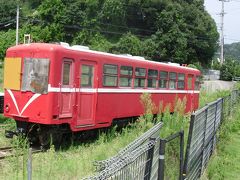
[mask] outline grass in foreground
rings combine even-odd
[[[79,179],[90,175],[94,173],[95,169],[93,165],[93,161],[106,159],[116,154],[121,149],[140,136],[140,135],[153,126],[152,119],[153,119],[152,110],[155,108],[151,101],[147,101],[152,98],[147,95],[142,99],[142,103],[149,107],[145,109],[145,116],[143,117],[146,121],[141,121],[127,128],[120,134],[115,131],[109,134],[102,134],[95,142],[84,144],[83,143],[77,146],[72,146],[66,151],[55,151],[53,147],[48,151],[44,153],[34,154],[33,157],[33,179]],[[189,123],[189,116],[183,116],[185,102],[178,101],[176,107],[177,113],[170,115],[169,111],[165,111],[163,118],[161,113],[157,118],[158,120],[162,119],[164,123],[164,126],[161,132],[161,137],[164,138],[183,129],[185,130],[185,144],[187,138]],[[25,156],[21,156],[17,155],[13,157],[0,162],[0,167],[1,171],[0,175],[0,179],[26,179],[26,158],[27,150],[22,150],[25,151]],[[178,173],[178,159],[179,155],[178,150],[178,142],[175,141],[167,146],[166,153],[167,165],[166,177],[170,179],[177,179]],[[206,100],[210,101],[209,96]],[[217,99],[216,97],[211,99]]]
[[[92,143],[87,144],[83,144],[76,146],[71,146],[69,150],[63,151],[55,151],[53,147],[45,153],[33,154],[33,179],[79,179],[86,176],[91,175],[95,170],[93,165],[93,161],[106,159],[114,155],[121,149],[138,137],[144,132],[148,129],[154,125],[151,123],[140,122],[124,129],[122,133],[120,134],[115,131],[109,134],[102,134],[99,139]],[[2,161],[5,163],[0,163],[0,168],[2,172],[0,174],[0,179],[25,179],[26,173],[26,161],[27,160],[23,161],[24,156],[18,156]]]
[[[237,110],[240,108],[240,104],[239,103],[235,109],[234,107],[234,111],[233,116],[232,116],[226,119],[223,124],[220,131],[220,135],[218,144],[217,149],[214,154],[208,165],[205,175],[203,179],[211,179],[215,180],[226,179],[236,180],[240,179],[240,173],[239,175],[240,169],[240,123],[240,112]]]

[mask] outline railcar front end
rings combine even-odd
[[[7,131],[6,136],[10,137],[16,134],[22,133],[26,135],[33,141],[37,141],[45,139],[46,129],[48,125],[52,124],[52,95],[48,93],[49,80],[51,82],[50,73],[51,61],[53,58],[53,49],[46,47],[42,48],[38,47],[31,48],[31,46],[27,45],[21,45],[8,49],[7,54],[5,59],[4,70],[4,116],[12,118],[16,121],[17,128],[16,132]]]

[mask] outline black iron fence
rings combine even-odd
[[[198,179],[201,175],[206,167],[207,164],[216,146],[217,138],[217,133],[221,124],[221,123],[224,118],[222,117],[230,115],[233,105],[236,103],[239,96],[239,91],[233,91],[230,96],[225,97],[217,100],[209,104],[197,111],[191,115],[191,119],[188,137],[184,166],[184,178],[191,180],[192,179]]]

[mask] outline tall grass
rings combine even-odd
[[[206,104],[214,101],[218,99],[219,98],[225,97],[229,95],[230,95],[231,92],[228,90],[222,91],[218,91],[210,93],[205,91],[206,90],[201,90],[200,93],[200,98],[199,105],[200,107],[204,107]]]
[[[89,143],[81,143],[80,141],[78,145],[73,145],[68,149],[56,151],[53,146],[46,152],[33,155],[33,179],[79,179],[83,177],[91,175],[95,172],[95,168],[92,163],[97,160],[103,160],[115,155],[118,151],[126,146],[154,125],[151,121],[146,121],[145,122],[143,118],[138,120],[138,123],[131,124],[122,130],[121,133],[117,131],[113,128],[107,132],[101,133],[99,137],[93,142]],[[0,174],[0,179],[25,179],[26,173],[26,163],[22,163],[27,160],[20,155],[4,160],[4,164],[0,164],[0,168],[4,170]],[[13,168],[8,168],[12,166]]]
[[[33,179],[79,179],[91,175],[95,172],[95,168],[92,162],[99,160],[103,160],[113,156],[120,150],[126,146],[150,128],[154,126],[155,123],[161,120],[164,124],[159,137],[164,138],[181,130],[185,130],[185,144],[188,135],[188,131],[190,116],[184,114],[184,111],[186,103],[186,99],[181,100],[176,97],[175,104],[175,113],[171,114],[168,107],[163,108],[162,101],[157,105],[153,103],[152,99],[150,94],[143,94],[141,97],[141,102],[144,108],[144,113],[137,121],[137,123],[131,124],[122,130],[121,133],[117,131],[113,128],[107,132],[102,133],[93,142],[89,143],[79,142],[67,149],[63,149],[56,152],[53,146],[46,152],[33,155]],[[25,179],[26,175],[26,167],[27,148],[22,148],[26,155],[26,156],[22,156],[17,152],[15,157],[9,158],[1,162],[0,163],[0,167],[1,171],[0,175],[0,179]],[[178,174],[179,156],[179,144],[178,140],[175,140],[167,144],[166,151],[166,179],[177,179]],[[216,95],[216,93],[213,98],[208,97],[206,100],[207,93],[204,98],[203,103],[209,102],[210,99],[215,99],[223,94],[219,92],[220,94]],[[20,148],[15,151],[21,151],[21,148]],[[155,116],[152,114],[158,114]]]
[[[240,153],[239,155],[240,149],[240,112],[237,110],[240,108],[240,104],[236,104],[238,105],[236,107],[232,107],[232,115],[231,115],[225,119],[221,127],[219,134],[218,142],[216,151],[215,151],[213,156],[208,165],[205,175],[203,179],[212,179],[216,180],[225,179],[239,179],[240,177],[239,173],[240,169]]]

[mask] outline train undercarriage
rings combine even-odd
[[[76,132],[73,133],[70,128],[68,124],[52,125],[48,125],[32,123],[20,121],[16,121],[16,130],[14,131],[6,130],[4,135],[8,138],[13,138],[13,136],[17,136],[23,138],[27,138],[30,145],[36,146],[34,145],[40,146],[45,149],[48,149],[50,145],[54,145],[56,147],[60,147],[63,143],[69,143],[65,141],[71,141],[70,139],[79,141],[83,142],[90,141],[97,138],[100,132],[106,132],[109,128],[109,127],[105,128],[89,130]],[[116,130],[118,131],[125,127],[130,123],[132,123],[136,121],[138,117],[137,116],[135,117],[131,117],[118,119],[114,119],[112,122],[112,126],[111,127],[113,127],[117,126]]]
[[[61,144],[62,140],[64,134],[68,134],[71,132],[69,127],[67,124],[57,125],[47,125],[31,123],[26,122],[16,121],[16,130],[14,131],[6,130],[4,135],[8,138],[13,138],[15,135],[20,137],[27,138],[31,146],[32,145],[39,145],[44,148],[48,148],[51,144],[58,146]]]

